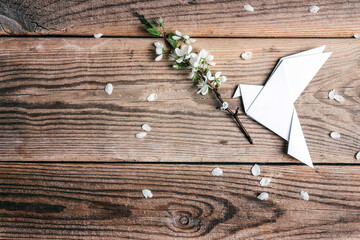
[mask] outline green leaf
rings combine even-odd
[[[174,47],[176,48],[178,44],[178,41],[173,39],[172,37],[176,35],[173,33],[169,33],[167,36],[167,37],[169,41],[173,46]]]
[[[148,28],[146,29],[152,36],[159,37],[162,35],[160,31],[155,27],[151,28]]]
[[[178,66],[183,67],[181,68],[188,66],[183,62],[182,62],[178,64],[180,65]]]
[[[153,27],[151,23],[150,23],[144,18],[139,18],[140,22],[146,26],[146,28],[152,28]]]
[[[144,18],[139,18],[140,22],[145,25],[146,29],[152,36],[159,37],[162,35],[160,31],[151,23],[149,22]]]

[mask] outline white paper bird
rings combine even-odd
[[[275,67],[268,80],[264,86],[260,85],[250,85],[240,84],[237,89],[233,97],[242,97],[245,113],[250,117],[274,132],[289,142],[288,147],[288,154],[313,168],[312,162],[302,130],[299,119],[294,106],[294,103],[299,96],[330,56],[332,52],[323,53],[326,46],[323,46],[296,54],[281,58]]]

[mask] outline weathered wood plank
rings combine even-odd
[[[253,177],[250,173],[250,165],[234,165],[220,166],[224,171],[224,176],[214,177],[210,173],[214,166],[182,165],[164,165],[70,164],[0,164],[0,238],[36,238],[73,239],[96,238],[169,239],[174,237],[198,239],[255,239],[298,239],[301,234],[301,239],[354,239],[360,237],[360,197],[359,166],[318,166],[315,171],[305,166],[262,166],[262,176],[270,177],[272,181],[268,187],[259,186],[260,177]],[[261,201],[255,197],[264,190],[270,194],[269,200]],[[145,199],[141,193],[141,189],[151,189],[154,198]],[[298,194],[302,190],[309,192],[311,201],[303,201]]]
[[[187,78],[186,71],[173,70],[168,61],[154,62],[152,39],[27,39],[1,39],[0,47],[0,160],[47,161],[121,161],[204,162],[298,162],[286,155],[287,143],[277,136],[245,116],[240,116],[255,142],[254,146],[249,144],[230,117],[223,112],[215,109],[219,104],[213,94],[205,97],[196,94],[197,90]],[[358,58],[360,49],[360,41],[355,40],[315,39],[289,39],[275,40],[253,39],[199,39],[194,48],[204,47],[213,53],[217,64],[213,69],[222,71],[229,79],[219,90],[233,109],[240,104],[238,99],[230,99],[238,83],[264,84],[268,75],[280,57],[326,44],[333,54],[297,101],[296,106],[307,142],[314,162],[356,163],[354,156],[360,149],[359,105],[360,73]],[[335,88],[347,99],[342,105],[327,98],[328,91]],[[149,123],[154,130],[144,139],[136,139],[135,134],[140,131],[142,123]],[[239,57],[244,50],[250,50],[254,54],[252,60],[244,61]],[[115,92],[109,97],[103,90],[107,82],[113,83]],[[332,131],[340,131],[343,137],[339,140],[331,139],[328,134]],[[158,93],[158,99],[154,102],[147,102],[146,97],[152,93]]]
[[[119,36],[146,36],[139,23],[137,15],[143,15],[151,20],[161,15],[172,29],[179,29],[196,36],[211,36],[272,37],[351,37],[355,33],[360,33],[360,2],[356,0],[317,0],[316,5],[320,7],[320,11],[316,14],[309,13],[308,8],[316,2],[309,2],[297,0],[274,0],[268,1],[254,0],[249,3],[255,8],[255,12],[248,12],[242,7],[250,2],[234,0],[225,1],[221,0],[210,1],[196,0],[185,1],[181,0],[167,1],[162,0],[154,1],[125,0],[119,1],[76,1],[30,0],[26,1],[18,0],[2,0],[0,4],[0,14],[1,34],[53,34],[76,35],[90,35],[100,32],[106,35]]]

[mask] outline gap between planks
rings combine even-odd
[[[120,161],[103,161],[99,162],[85,161],[19,161],[13,160],[15,161],[1,161],[0,164],[4,163],[15,164],[77,164],[81,165],[86,164],[91,164],[100,165],[104,164],[121,165],[154,165],[195,165],[193,166],[199,165],[210,166],[215,165],[213,166],[219,165],[252,166],[255,164],[262,166],[307,166],[300,162],[299,163],[281,162],[142,162]],[[318,166],[359,166],[360,163],[317,163],[312,165],[314,165],[314,170]]]

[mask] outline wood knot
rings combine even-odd
[[[184,216],[179,219],[180,224],[185,225],[186,225],[190,222],[189,221],[188,217]]]
[[[193,213],[185,211],[182,211],[174,213],[177,215],[173,216],[173,226],[178,229],[186,230],[193,229],[197,229],[198,225],[200,224],[200,220],[193,216]]]
[[[170,218],[168,224],[169,229],[178,236],[185,237],[195,237],[202,236],[208,233],[221,222],[224,222],[231,218],[236,212],[236,210],[229,201],[224,204],[222,204],[223,199],[208,199],[202,195],[199,195],[196,197],[201,198],[201,202],[197,199],[193,199],[176,203],[172,202],[167,204],[168,213],[170,214]]]

